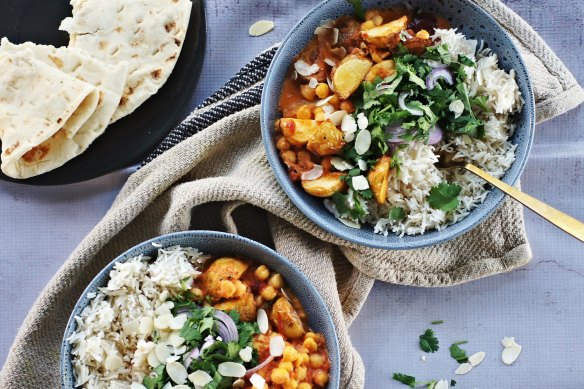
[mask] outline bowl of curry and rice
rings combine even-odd
[[[315,288],[296,266],[269,248],[242,237],[219,232],[188,231],[161,236],[135,246],[118,257],[99,273],[84,292],[75,307],[66,329],[61,349],[61,371],[63,388],[170,389],[263,388],[339,388],[340,353],[334,325],[325,303]]]
[[[263,92],[261,113],[262,135],[268,159],[278,181],[293,203],[312,221],[334,235],[364,246],[387,249],[411,249],[442,243],[474,228],[502,204],[504,195],[471,173],[460,170],[445,171],[435,165],[446,156],[465,159],[510,185],[516,183],[525,165],[532,143],[535,120],[534,98],[526,68],[518,50],[502,27],[480,7],[466,0],[448,0],[443,2],[357,1],[329,0],[321,3],[296,25],[282,43],[272,62]]]

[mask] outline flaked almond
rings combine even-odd
[[[514,337],[505,337],[502,341],[503,346],[505,347],[502,353],[502,359],[505,364],[510,365],[516,361],[520,354],[522,350],[522,346],[516,343]]]
[[[359,223],[349,219],[343,218],[338,218],[338,220],[342,222],[345,225],[352,228],[359,229],[360,229],[361,225]]]
[[[191,381],[195,386],[199,386],[203,387],[209,383],[213,380],[211,376],[206,372],[202,370],[198,370],[187,376],[190,382]]]
[[[319,107],[323,106],[329,102],[334,96],[335,95],[330,95],[332,96],[328,96],[328,97],[318,101],[315,105],[315,106]]]
[[[371,133],[367,130],[362,130],[356,135],[355,144],[355,151],[360,155],[362,155],[366,153],[369,149],[371,145]]]
[[[369,183],[367,179],[367,178],[362,175],[352,177],[352,185],[355,190],[365,190],[369,189]]]
[[[300,59],[294,63],[294,68],[297,73],[301,75],[306,77],[311,75],[319,71],[320,69],[318,65],[314,64],[310,65],[304,61]]]
[[[325,112],[325,119],[331,120],[335,126],[339,127],[342,123],[342,121],[347,114],[347,112],[343,110],[338,110],[340,111],[335,111],[329,114]]]
[[[341,130],[346,133],[353,133],[357,131],[357,124],[355,118],[351,115],[346,115],[343,119],[341,125]]]
[[[155,350],[156,356],[161,363],[166,363],[166,361],[171,355],[170,349],[166,344],[160,343],[156,345]]]
[[[474,367],[481,363],[484,359],[486,354],[484,353],[486,352],[478,352],[468,357],[468,362]]]
[[[267,314],[264,309],[259,309],[257,312],[257,321],[260,332],[263,334],[267,333],[269,329],[269,322]]]
[[[363,171],[367,171],[368,169],[367,163],[364,160],[360,159],[357,163],[360,170]]]
[[[455,374],[459,375],[463,375],[466,374],[472,370],[472,366],[470,363],[466,362],[461,364],[460,364],[458,368],[455,370]]]
[[[104,365],[106,369],[107,370],[111,372],[118,370],[119,368],[123,366],[123,361],[121,357],[114,355],[110,355],[112,356],[108,356],[105,360]]]
[[[239,351],[239,355],[243,362],[247,362],[251,361],[252,357],[253,349],[249,346],[248,346]]]
[[[314,180],[317,179],[322,176],[324,171],[321,165],[315,164],[311,170],[302,173],[301,178],[301,180],[306,181]]]
[[[345,160],[339,157],[333,157],[331,160],[331,164],[339,171],[344,171],[352,169],[354,167],[352,164]]]
[[[318,84],[318,80],[315,78],[311,78],[308,84],[309,87],[313,89],[315,89],[316,88]]]
[[[253,388],[260,389],[264,389],[265,385],[265,379],[260,375],[256,373],[254,373],[250,378],[249,380],[250,382],[253,386]]]
[[[282,355],[285,347],[285,343],[283,338],[279,335],[272,337],[269,344],[270,354],[272,356],[277,357]]]
[[[218,365],[218,373],[225,377],[231,377],[240,378],[244,376],[246,372],[245,366],[241,364],[233,362],[224,362]]]
[[[185,367],[180,363],[175,361],[167,364],[166,367],[166,371],[173,382],[180,385],[186,383],[187,379],[188,373]]]
[[[260,20],[250,26],[249,31],[249,35],[254,36],[259,36],[263,35],[267,33],[273,29],[275,25],[274,22],[265,20]]]

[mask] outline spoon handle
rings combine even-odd
[[[481,169],[471,164],[466,164],[464,168],[485,180],[505,193],[536,213],[548,221],[569,234],[583,242],[584,242],[584,224],[576,219],[564,213],[557,210],[541,201],[536,199],[505,183],[490,175]]]

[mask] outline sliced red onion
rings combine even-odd
[[[422,110],[421,109],[411,108],[406,106],[405,100],[409,95],[410,94],[406,92],[402,92],[399,96],[398,101],[398,103],[401,109],[407,111],[411,114],[415,116],[423,116],[424,114]]]
[[[191,350],[185,359],[183,363],[183,366],[188,369],[193,359],[198,359],[200,355],[200,351],[198,348],[194,348],[196,349]]]
[[[442,79],[446,81],[450,85],[454,85],[454,80],[452,72],[446,68],[434,68],[426,78],[426,86],[428,90],[432,90],[435,86],[438,80],[438,79]]]
[[[439,126],[438,125],[434,125],[434,126],[431,131],[430,131],[428,140],[428,144],[433,145],[437,144],[438,143],[442,140],[443,136],[443,132]]]
[[[404,141],[401,137],[406,131],[402,126],[401,128],[401,123],[400,123],[389,126],[388,125],[385,129],[385,133],[391,137],[386,142],[398,144],[404,143]]]
[[[232,341],[237,342],[239,338],[237,327],[234,321],[229,315],[224,312],[219,310],[215,310],[214,317],[218,320],[219,328],[219,334],[223,340],[227,343]]]
[[[249,376],[265,367],[266,366],[275,358],[274,356],[270,355],[260,364],[256,366],[253,368],[247,370],[246,372],[246,376]]]
[[[302,173],[301,178],[301,180],[305,181],[314,180],[322,176],[323,172],[323,169],[321,165],[315,164],[313,168],[310,170]]]

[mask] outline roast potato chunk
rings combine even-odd
[[[321,123],[316,132],[312,135],[307,144],[307,149],[315,154],[322,156],[331,155],[336,153],[342,149],[345,144],[343,132],[336,127],[332,121],[328,120]]]
[[[341,179],[345,174],[338,172],[327,172],[320,177],[314,180],[303,180],[301,184],[305,191],[310,194],[316,197],[328,197],[332,196],[335,192],[343,190],[346,186],[345,182]]]
[[[203,275],[203,285],[209,295],[211,295],[214,299],[229,298],[233,297],[236,293],[237,287],[234,281],[238,280],[247,269],[249,265],[240,260],[229,257],[223,257],[214,261]]]
[[[334,89],[340,99],[345,100],[358,88],[373,64],[370,59],[361,57],[357,55],[353,54],[344,58],[335,70],[332,77]]]
[[[394,74],[395,72],[395,64],[393,60],[387,60],[380,62],[375,65],[371,68],[367,74],[365,79],[369,82],[373,82],[378,77],[382,80]]]
[[[368,181],[371,189],[374,195],[375,199],[378,204],[384,204],[387,199],[387,195],[389,178],[391,165],[391,158],[387,156],[384,156],[378,160],[372,170],[368,174]]]
[[[313,134],[317,132],[319,125],[318,121],[307,119],[303,119],[281,118],[279,122],[282,133],[291,143],[297,146],[301,146],[307,143]]]
[[[385,24],[361,32],[362,38],[367,42],[377,47],[387,47],[392,48],[399,43],[399,33],[407,28],[408,20],[406,16],[402,16],[401,18]]]
[[[215,304],[214,307],[219,310],[225,311],[236,310],[240,315],[241,321],[251,322],[256,320],[257,308],[255,304],[254,298],[252,293],[247,292],[243,294],[240,298],[228,300]]]
[[[283,334],[288,338],[294,339],[304,336],[305,330],[301,320],[298,314],[287,299],[281,296],[273,305],[271,313],[271,319],[278,330],[279,333]]]

